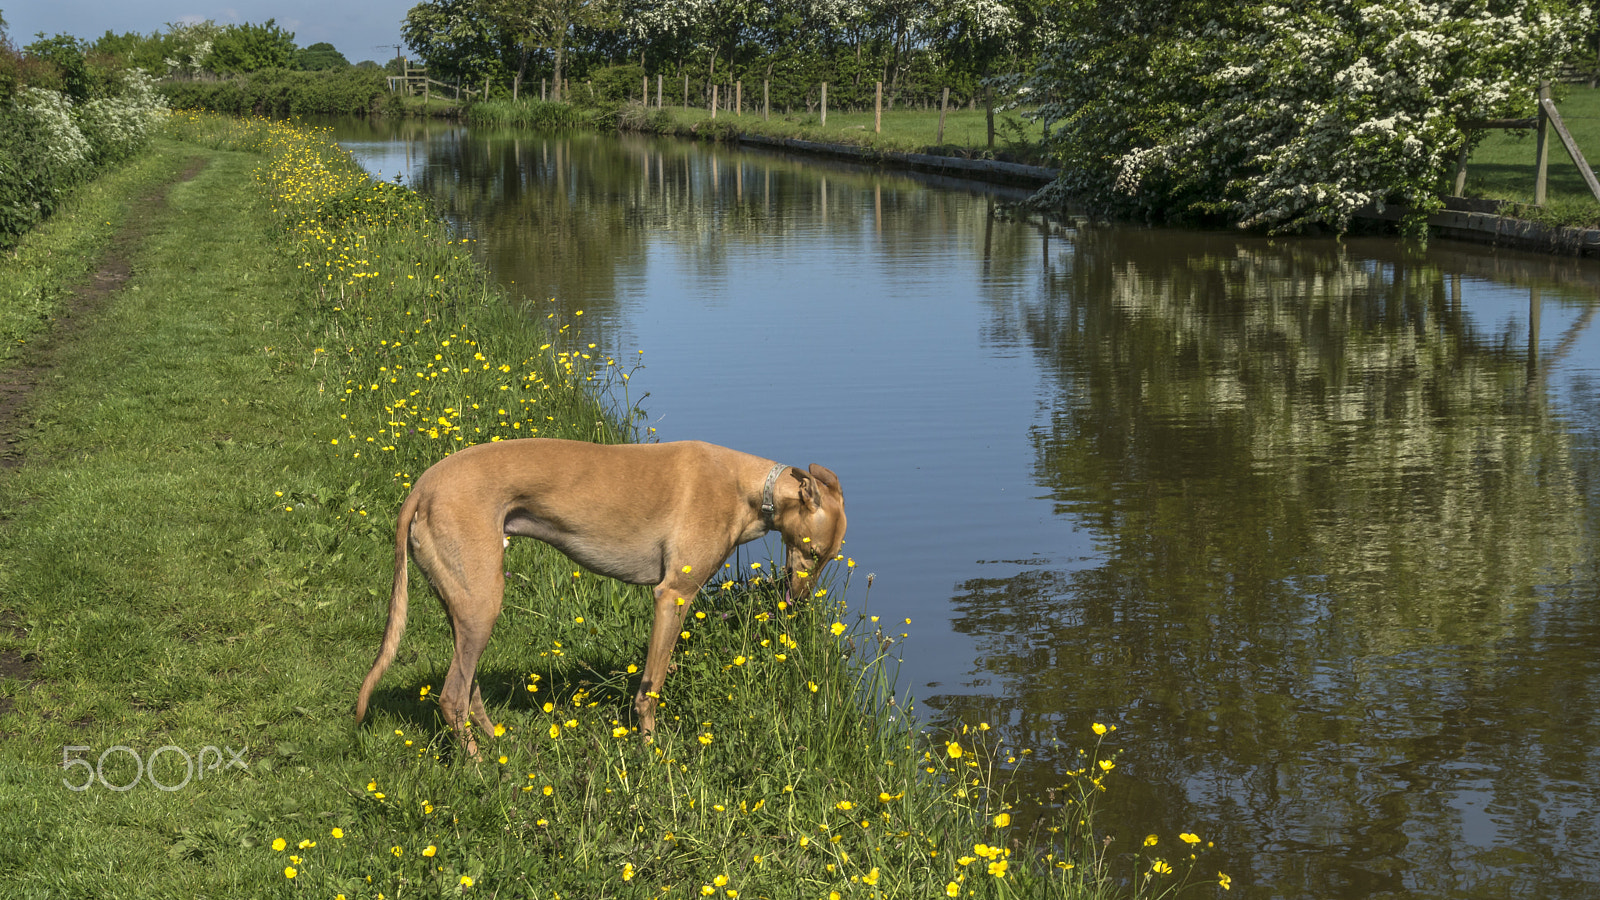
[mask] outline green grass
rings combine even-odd
[[[137,212],[138,201],[159,186],[171,180],[186,163],[187,155],[177,154],[147,154],[128,162],[75,192],[51,217],[29,234],[28,240],[7,252],[0,252],[0,365],[17,355],[23,344],[49,327],[72,287],[92,275],[89,267],[127,225],[130,212]]]
[[[456,446],[526,434],[626,440],[627,374],[571,322],[509,302],[417,194],[369,179],[322,134],[282,125],[186,116],[155,154],[208,160],[194,180],[175,184],[134,257],[134,277],[66,347],[33,410],[24,466],[0,478],[0,717],[0,876],[9,897],[380,896],[753,897],[1103,896],[1114,892],[1112,872],[1150,872],[1165,852],[1179,872],[1132,878],[1133,894],[1159,897],[1207,869],[1174,836],[1156,848],[1109,858],[1092,829],[1092,800],[1117,779],[1113,752],[1085,728],[1084,765],[1037,822],[1011,821],[1006,771],[1028,759],[978,722],[926,737],[890,691],[902,626],[867,618],[868,600],[842,563],[826,593],[788,606],[747,557],[701,597],[666,691],[656,741],[640,742],[628,707],[649,624],[646,591],[591,576],[535,541],[512,545],[505,611],[479,675],[491,711],[506,727],[479,763],[458,755],[433,706],[449,657],[449,628],[414,578],[410,630],[360,729],[350,711],[381,634],[391,574],[393,513],[415,474]]]
[[[1532,206],[1536,168],[1534,131],[1490,131],[1473,151],[1468,165],[1467,196],[1511,201],[1515,205],[1510,214],[1551,224],[1600,225],[1600,207],[1553,130],[1549,134],[1547,204],[1542,208]],[[1600,163],[1600,89],[1569,85],[1561,88],[1556,99],[1557,108],[1578,146],[1592,166]],[[1524,114],[1533,115],[1534,109],[1531,99]]]

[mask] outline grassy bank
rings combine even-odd
[[[773,113],[764,118],[758,110],[738,115],[721,110],[715,119],[707,109],[670,106],[660,109],[634,104],[598,107],[524,99],[519,101],[499,100],[475,104],[468,109],[468,120],[474,123],[535,128],[595,127],[715,140],[733,140],[741,133],[864,147],[878,150],[1003,159],[1033,163],[1041,162],[1037,127],[1013,112],[997,112],[995,146],[988,148],[986,113],[982,110],[952,109],[946,115],[941,144],[938,111],[906,109],[883,112],[881,131],[877,131],[873,112],[830,111],[824,126],[818,113]]]
[[[954,109],[946,113],[942,143],[939,139],[939,110],[900,110],[883,112],[880,132],[873,111],[857,112],[830,111],[824,126],[818,113],[772,114],[765,119],[758,112],[736,115],[723,111],[713,120],[708,110],[671,107],[634,115],[643,120],[641,129],[676,134],[752,133],[765,136],[854,145],[880,150],[1005,158],[1020,162],[1038,162],[1038,127],[1013,112],[997,112],[994,149],[988,147],[987,116],[984,110]]]
[[[1084,770],[1063,786],[1056,815],[1025,834],[1008,809],[1004,771],[1027,753],[998,747],[981,723],[933,739],[919,735],[887,689],[902,627],[860,614],[868,599],[846,563],[824,594],[788,607],[747,559],[700,597],[663,703],[661,734],[647,745],[634,732],[628,705],[649,622],[644,591],[590,576],[534,541],[512,545],[505,611],[479,677],[488,704],[505,727],[481,764],[456,756],[432,705],[450,655],[448,627],[418,586],[402,653],[378,689],[368,728],[352,727],[350,707],[381,633],[389,583],[393,510],[424,466],[466,443],[535,435],[625,440],[626,372],[573,321],[509,302],[416,194],[370,180],[319,134],[266,124],[186,117],[155,156],[205,162],[190,181],[149,160],[122,190],[111,184],[75,218],[85,247],[139,185],[171,184],[130,254],[132,276],[94,319],[52,352],[30,411],[25,464],[0,476],[0,868],[9,896],[510,896],[563,897],[1096,896],[1116,881],[1151,896],[1205,872],[1178,835],[1114,859],[1098,855],[1088,806],[1116,778],[1114,755],[1085,726]]]

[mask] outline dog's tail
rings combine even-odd
[[[376,660],[363,682],[358,695],[355,713],[357,724],[363,720],[371,694],[382,676],[395,657],[406,625],[408,602],[408,549],[412,523],[420,498],[420,492],[414,490],[403,503],[397,518],[395,545],[395,570],[386,626]]]

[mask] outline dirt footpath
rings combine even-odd
[[[128,217],[91,269],[90,274],[70,289],[49,330],[31,343],[11,366],[0,371],[0,470],[14,468],[24,461],[20,443],[32,422],[29,412],[30,402],[39,385],[56,372],[57,349],[72,339],[132,276],[134,260],[146,237],[167,211],[167,194],[175,184],[195,178],[208,162],[202,157],[193,157],[174,181],[168,182],[133,200]]]

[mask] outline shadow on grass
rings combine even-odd
[[[640,674],[626,672],[627,665],[609,654],[600,653],[585,657],[581,656],[545,672],[533,683],[523,669],[497,665],[478,669],[477,684],[492,718],[500,725],[509,713],[519,718],[537,711],[549,702],[557,709],[581,707],[604,714],[626,724],[635,725],[632,702]],[[455,742],[436,701],[449,667],[442,665],[418,683],[377,686],[370,698],[367,717],[358,727],[373,731],[379,713],[387,715],[404,730],[417,729],[433,744],[449,747]],[[430,688],[425,697],[421,691],[424,684]],[[528,691],[529,684],[534,684],[539,690]],[[643,661],[644,649],[641,645],[639,659]]]

